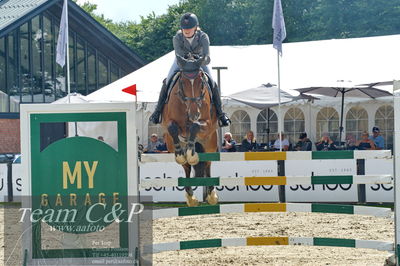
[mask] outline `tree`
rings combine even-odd
[[[272,42],[272,26],[273,0],[182,0],[177,4],[169,7],[166,14],[157,16],[153,13],[141,18],[140,23],[131,22],[121,23],[116,23],[100,15],[95,15],[96,5],[85,2],[81,7],[112,32],[136,52],[149,61],[154,60],[172,50],[172,38],[179,28],[179,17],[186,12],[192,12],[198,15],[201,27],[209,36],[212,45],[241,45],[264,44]],[[286,24],[287,36],[285,42],[306,41],[337,38],[348,38],[395,34],[400,34],[400,1],[394,0],[281,0]]]

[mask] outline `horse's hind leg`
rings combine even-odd
[[[207,187],[206,188],[206,194],[207,192],[206,200],[210,205],[214,205],[218,203],[218,196],[216,190],[214,186],[209,186]],[[206,162],[205,171],[205,176],[207,177],[211,177],[211,162]]]
[[[193,207],[198,206],[199,202],[196,197],[195,197],[193,193],[193,189],[190,187],[185,187],[186,195],[186,202],[189,207]],[[184,164],[186,165],[183,165],[184,171],[185,169],[186,178],[190,178],[191,166],[188,164]]]
[[[191,165],[195,165],[199,163],[199,157],[197,151],[196,153],[195,144],[196,137],[200,129],[200,125],[197,123],[192,123],[192,124],[189,129],[190,134],[189,135],[188,143],[187,147],[186,156],[187,162]]]
[[[173,140],[175,151],[175,159],[177,163],[183,165],[187,162],[186,158],[185,153],[180,144],[179,137],[179,127],[176,122],[172,121],[169,125],[168,127],[168,131],[171,136]]]

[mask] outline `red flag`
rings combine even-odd
[[[136,97],[137,93],[136,84],[133,85],[128,87],[122,90],[122,91],[127,93],[130,94],[135,95]]]

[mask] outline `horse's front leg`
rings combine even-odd
[[[169,125],[168,127],[168,131],[171,136],[173,140],[175,153],[175,159],[177,163],[183,165],[187,163],[185,152],[181,146],[178,134],[179,136],[179,127],[176,122],[172,121]]]
[[[189,135],[186,153],[186,157],[187,161],[190,165],[195,165],[199,163],[199,158],[198,154],[195,150],[195,143],[196,137],[198,133],[200,130],[200,124],[196,122],[193,122],[189,129]]]
[[[185,187],[186,195],[185,194],[187,206],[192,207],[198,206],[199,204],[199,202],[197,198],[195,196],[192,187],[188,186],[189,187]],[[190,178],[191,168],[192,167],[188,164],[184,164],[183,167],[185,171],[186,178]]]
[[[206,189],[207,196],[206,197],[207,202],[211,205],[214,205],[218,203],[218,196],[216,190],[214,186],[207,186]],[[211,177],[211,162],[207,161],[209,162],[206,162],[205,171],[205,176],[207,177]]]

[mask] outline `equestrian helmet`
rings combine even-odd
[[[190,29],[195,27],[199,25],[198,19],[196,15],[192,13],[185,13],[181,18],[181,28],[184,29]]]

